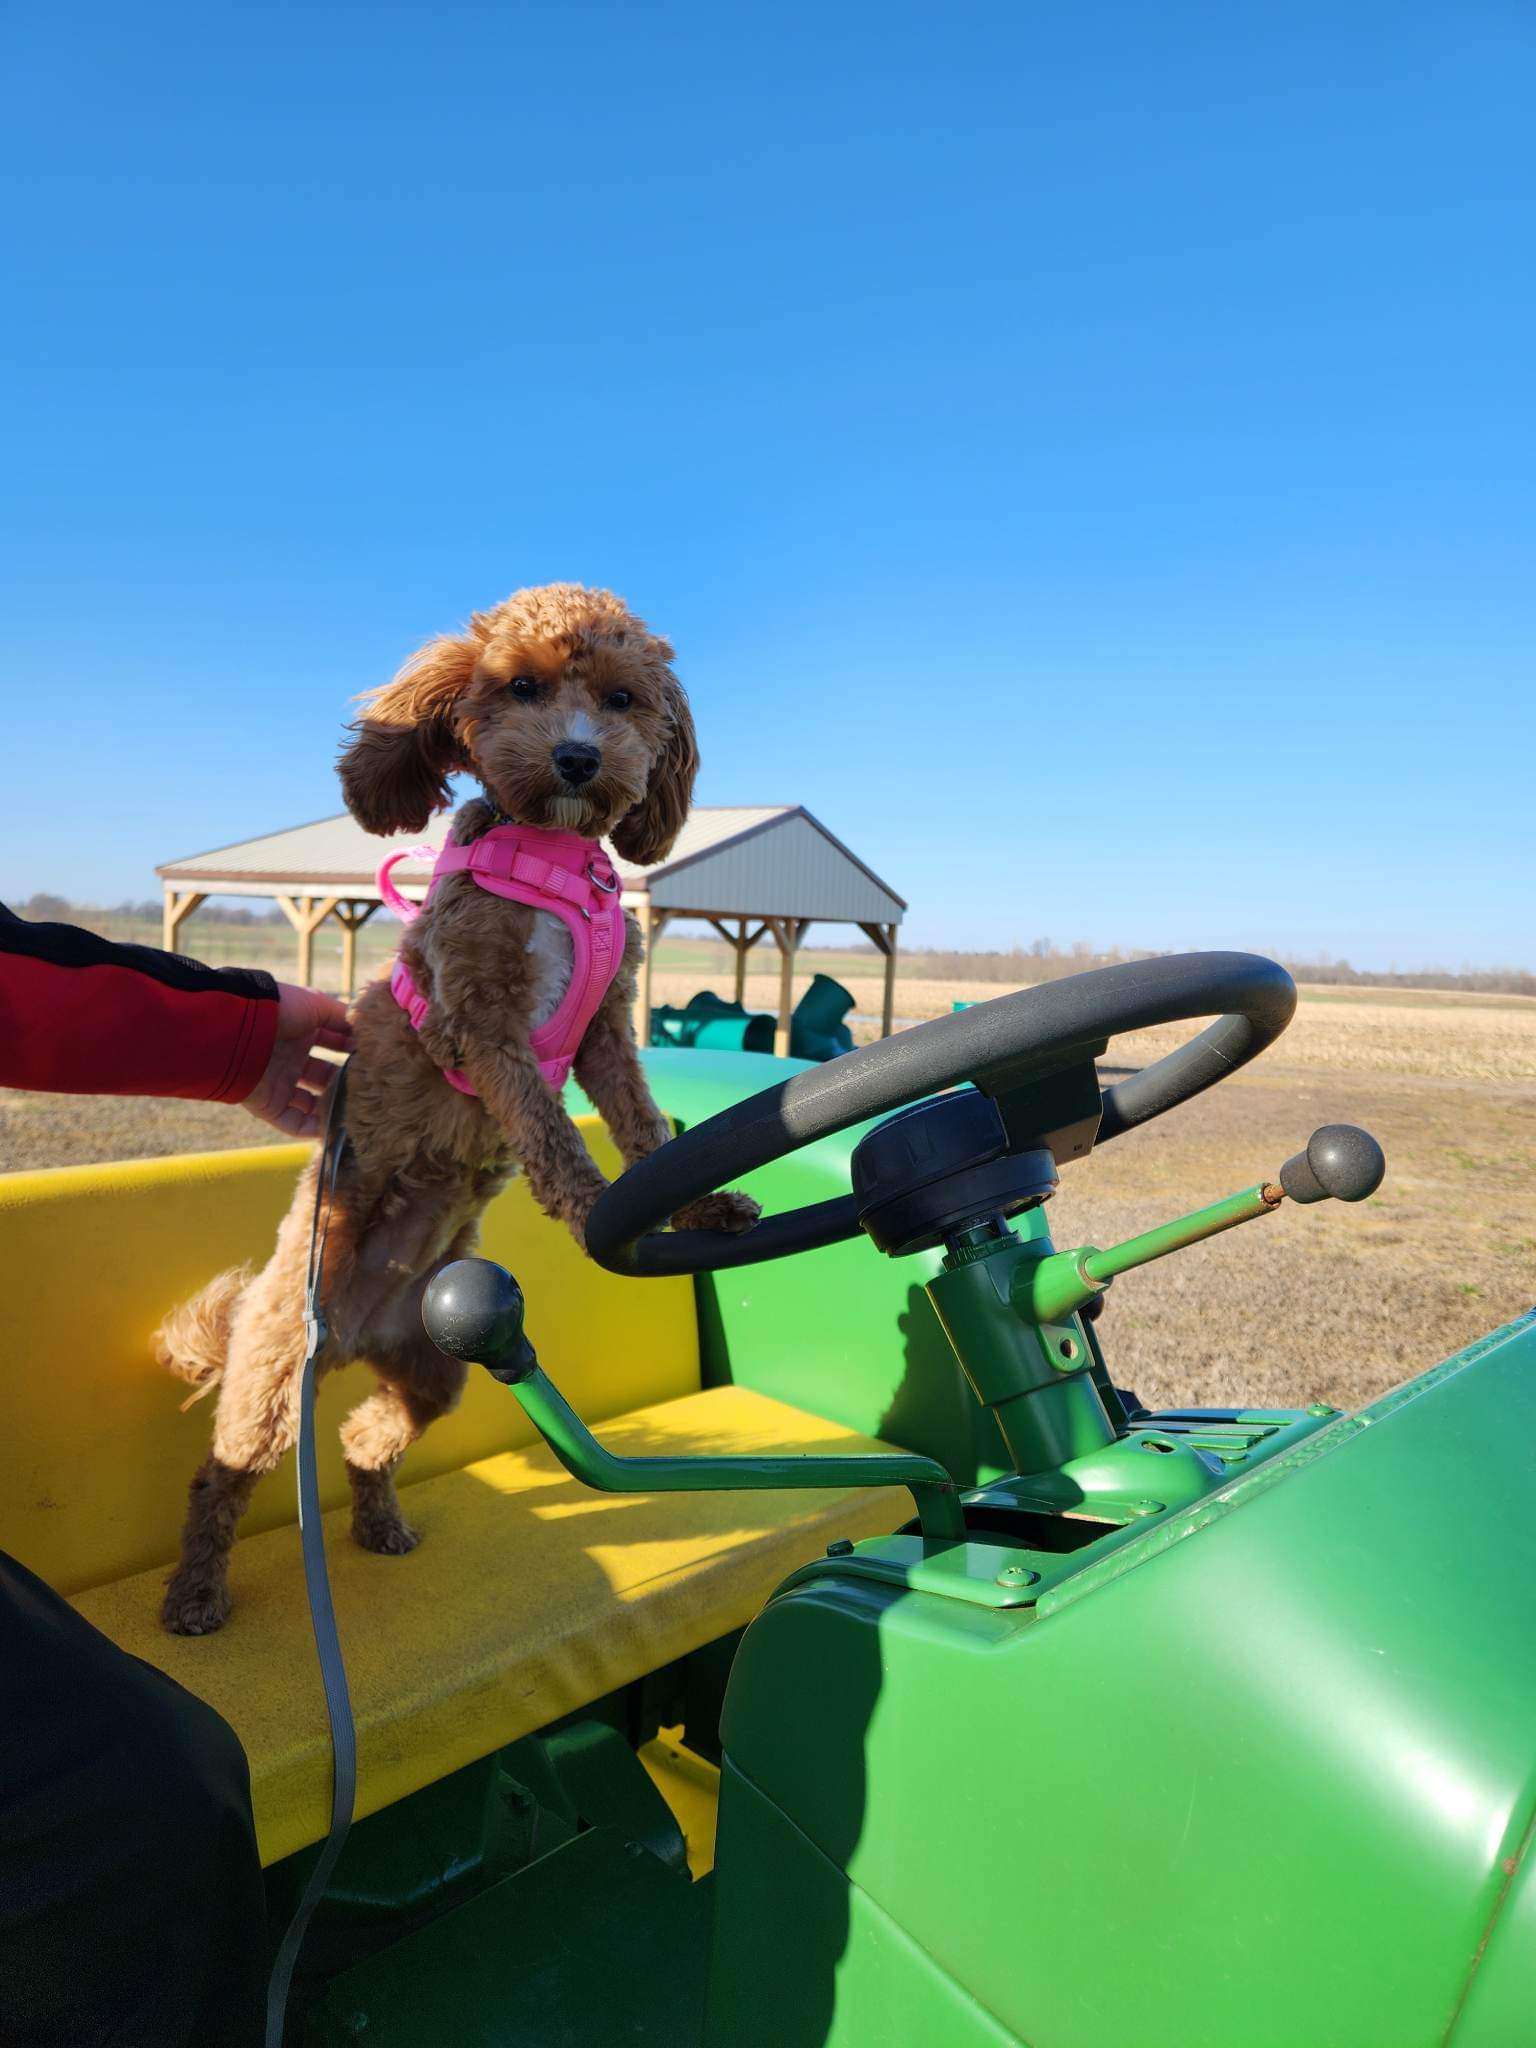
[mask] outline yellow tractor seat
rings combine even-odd
[[[501,1454],[402,1489],[403,1510],[423,1541],[407,1558],[373,1556],[352,1543],[345,1507],[326,1516],[328,1558],[358,1733],[360,1818],[748,1622],[787,1573],[823,1550],[828,1540],[890,1531],[912,1511],[903,1491],[597,1496],[567,1476],[544,1446]],[[330,1755],[323,1699],[304,1595],[297,1528],[290,1526],[239,1542],[232,1563],[233,1616],[218,1634],[197,1640],[167,1637],[157,1619],[165,1572],[155,1569],[75,1597],[78,1610],[125,1648],[159,1666],[217,1708],[240,1734],[250,1760],[262,1860],[271,1863],[324,1836],[329,1814]],[[719,1387],[639,1410],[600,1426],[602,1441],[623,1454],[883,1449],[879,1444],[745,1388]]]
[[[162,1668],[225,1714],[248,1750],[262,1857],[271,1863],[324,1836],[329,1817],[330,1749],[300,1561],[291,1458],[259,1486],[232,1559],[233,1616],[219,1634],[195,1640],[167,1636],[157,1618],[192,1474],[207,1447],[211,1411],[155,1365],[150,1336],[164,1313],[226,1264],[265,1258],[308,1148],[286,1147],[0,1176],[0,1278],[8,1298],[7,1431],[0,1439],[0,1542],[127,1650]],[[328,1377],[316,1406],[328,1552],[359,1737],[361,1814],[366,1815],[746,1623],[785,1576],[837,1538],[891,1531],[912,1513],[905,1491],[599,1495],[570,1480],[535,1435],[512,1394],[475,1370],[461,1405],[412,1448],[398,1475],[405,1514],[424,1539],[406,1558],[369,1555],[353,1544],[335,1424],[372,1384],[361,1368]],[[629,1282],[594,1267],[515,1183],[486,1211],[482,1248],[521,1277],[531,1331],[552,1378],[603,1441],[622,1454],[884,1449],[841,1425],[738,1385],[702,1389],[695,1293],[687,1278]],[[596,1119],[581,1120],[594,1155],[610,1174],[619,1166]]]

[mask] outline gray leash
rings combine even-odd
[[[314,1407],[317,1360],[328,1335],[320,1293],[331,1210],[346,1138],[343,1112],[347,1066],[343,1065],[330,1090],[317,1173],[305,1289],[306,1353],[299,1386],[299,1423],[296,1453],[299,1527],[307,1598],[324,1688],[333,1760],[332,1806],[328,1833],[278,1950],[269,1980],[265,2048],[281,2048],[292,1977],[309,1921],[330,1880],[353,1819],[357,1774],[356,1735],[326,1562],[316,1460]]]

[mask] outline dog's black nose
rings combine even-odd
[[[555,766],[566,782],[573,786],[579,786],[591,780],[601,766],[601,755],[597,747],[583,742],[563,741],[553,749],[552,758]]]

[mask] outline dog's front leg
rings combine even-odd
[[[671,1138],[670,1125],[652,1098],[629,1023],[627,998],[615,999],[612,991],[589,1025],[573,1062],[576,1077],[604,1119],[610,1135],[628,1167],[648,1156]]]
[[[575,1060],[575,1074],[601,1115],[628,1167],[654,1152],[671,1137],[670,1127],[651,1094],[630,1026],[628,996],[616,985],[589,1026]],[[750,1196],[728,1189],[699,1198],[670,1219],[680,1229],[697,1228],[739,1233],[749,1229],[760,1217],[760,1207]]]
[[[463,1068],[520,1160],[534,1196],[545,1213],[565,1223],[585,1250],[585,1224],[592,1208],[608,1183],[588,1152],[577,1129],[528,1052],[482,1046],[462,1053]]]

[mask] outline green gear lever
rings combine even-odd
[[[598,1491],[629,1493],[906,1486],[913,1494],[922,1535],[936,1542],[964,1541],[965,1527],[956,1484],[937,1462],[914,1454],[699,1456],[622,1457],[604,1449],[542,1370],[524,1328],[524,1298],[516,1281],[505,1269],[486,1259],[459,1260],[443,1267],[427,1287],[422,1308],[423,1327],[440,1350],[467,1362],[479,1363],[510,1389],[564,1468],[576,1479]]]
[[[1275,1210],[1286,1197],[1304,1205],[1330,1198],[1357,1203],[1376,1191],[1385,1173],[1385,1158],[1379,1143],[1366,1131],[1348,1125],[1328,1125],[1315,1132],[1304,1151],[1285,1162],[1277,1182],[1259,1183],[1219,1202],[1107,1248],[1086,1246],[1019,1263],[1012,1276],[1011,1305],[1024,1321],[1037,1324],[1062,1322],[1100,1294],[1116,1276]]]

